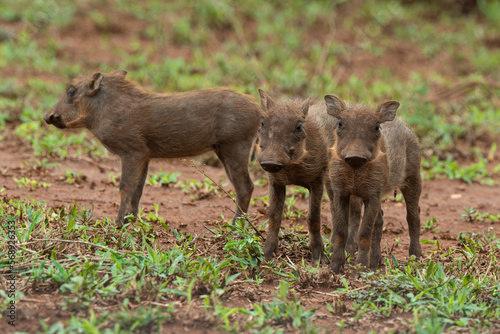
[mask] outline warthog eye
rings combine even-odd
[[[378,131],[376,132],[380,131],[380,124],[377,124],[375,128],[375,131]]]
[[[343,124],[342,121],[339,121],[338,126],[339,129],[342,129],[343,128]]]
[[[302,124],[298,124],[295,130],[297,132],[301,132],[303,129],[303,125]]]
[[[72,86],[70,86],[67,90],[67,95],[69,98],[73,97],[74,93],[75,95],[76,89],[76,88]]]
[[[261,121],[260,125],[261,126],[257,129],[259,133],[263,131],[264,129],[264,121]]]

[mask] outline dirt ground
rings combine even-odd
[[[116,217],[119,198],[116,186],[109,181],[108,175],[111,171],[116,174],[120,171],[120,162],[115,156],[96,162],[88,158],[60,160],[60,166],[41,173],[25,164],[32,156],[29,148],[13,138],[8,138],[0,144],[0,187],[6,188],[2,195],[9,199],[31,198],[36,201],[44,201],[51,207],[69,206],[77,202],[80,207],[94,208],[93,218]],[[460,181],[434,180],[424,181],[421,202],[421,217],[422,223],[428,218],[439,219],[434,226],[440,228],[439,232],[422,232],[421,239],[438,239],[443,248],[457,246],[456,238],[460,232],[483,232],[493,228],[496,234],[500,234],[500,225],[486,222],[464,222],[459,213],[465,213],[463,207],[473,207],[482,212],[500,213],[499,186],[469,185]],[[155,187],[146,185],[140,207],[147,213],[154,211],[153,203],[159,204],[159,215],[165,218],[167,224],[172,228],[191,233],[199,237],[197,244],[198,249],[213,250],[215,240],[207,228],[216,228],[221,222],[221,213],[228,220],[232,215],[233,204],[229,198],[215,195],[199,200],[193,200],[178,187]],[[18,305],[21,313],[17,330],[26,331],[41,329],[36,318],[42,318],[49,324],[69,317],[69,313],[62,310],[52,294],[59,293],[51,287],[43,287],[35,291],[28,291],[23,302]],[[385,224],[382,242],[383,257],[390,251],[399,262],[407,260],[409,241],[404,204],[390,199],[383,203]],[[322,316],[318,323],[320,327],[327,328],[342,320],[342,316],[349,318],[355,315],[352,310],[334,320],[323,304],[337,300],[329,293],[342,286],[339,279],[337,284],[330,276],[328,284],[318,284],[302,289],[296,289],[304,308],[319,308],[316,312]],[[271,301],[278,283],[267,279],[259,289],[240,281],[221,298],[231,307],[245,306],[252,301]],[[192,307],[188,315],[177,315],[177,320],[166,332],[178,332],[211,333],[211,326],[204,321],[201,310],[197,316],[196,307]],[[180,172],[179,181],[191,179],[201,180],[205,177],[190,166],[191,160],[156,161],[151,164],[150,173],[157,173],[161,167],[165,172]],[[18,187],[13,178],[28,177],[53,184],[48,188],[38,188],[34,191]],[[304,256],[307,261],[310,255],[306,249],[297,249],[294,253],[281,247],[276,262],[287,258],[298,264]],[[226,189],[232,189],[222,168],[205,166],[195,159],[195,164],[203,168],[209,177],[227,184]],[[351,325],[355,331],[375,329],[389,330],[387,321],[375,322],[359,321]],[[85,180],[72,185],[66,183],[63,176],[67,168],[83,173]],[[257,203],[249,208],[251,216],[256,218],[256,224],[262,224],[266,219],[266,208]],[[328,201],[324,200],[322,210],[322,224],[326,227],[332,227]],[[287,226],[304,225],[304,234],[307,229],[305,218],[293,219],[284,219],[283,224]],[[400,319],[412,318],[412,314],[399,314],[393,317],[394,329],[402,329]],[[254,198],[267,195],[267,186],[255,187]],[[307,213],[307,199],[299,197],[295,206]],[[159,226],[166,242],[159,241],[162,247],[170,247],[169,235]],[[435,249],[434,245],[423,244],[424,257],[430,255],[429,251]],[[262,176],[263,172],[256,170],[252,174],[254,180]]]

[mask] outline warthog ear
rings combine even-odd
[[[324,97],[327,109],[327,113],[332,116],[340,119],[340,115],[343,110],[347,108],[345,102],[336,96],[332,95],[325,95]]]
[[[275,105],[275,103],[268,94],[261,89],[259,89],[260,101],[262,110],[265,111],[266,111],[274,107]]]
[[[95,73],[94,73],[91,79],[91,81],[89,85],[89,92],[86,94],[89,96],[94,96],[98,91],[100,87],[101,82],[104,76],[102,73],[98,72],[97,72]]]
[[[302,112],[304,117],[306,116],[309,110],[310,103],[311,97],[308,97],[302,104],[301,108],[301,112]]]
[[[114,75],[119,75],[123,77],[124,78],[126,77],[127,73],[127,71],[123,70],[117,70],[112,73]]]
[[[396,113],[396,112],[400,105],[400,103],[396,101],[387,101],[378,107],[377,112],[378,115],[381,122],[385,122],[394,120]]]

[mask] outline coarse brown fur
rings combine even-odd
[[[83,127],[89,129],[104,146],[120,157],[122,165],[122,176],[120,184],[121,201],[116,224],[121,227],[125,216],[130,214],[137,215],[139,201],[142,193],[150,159],[155,158],[176,158],[194,156],[209,151],[214,151],[224,165],[227,174],[235,189],[237,197],[236,217],[242,214],[241,209],[247,211],[253,189],[253,185],[248,172],[248,157],[262,114],[259,106],[250,96],[239,94],[230,89],[222,88],[205,89],[178,93],[165,93],[161,94],[149,92],[133,81],[126,79],[126,71],[116,71],[108,74],[96,73],[89,77],[76,78],[64,96],[49,112],[43,115],[45,121],[60,128],[78,128]]]
[[[264,91],[259,90],[261,98],[261,106],[265,113],[259,130],[260,150],[258,157],[258,161],[269,176],[269,228],[264,250],[265,260],[270,260],[278,248],[278,235],[281,224],[287,185],[298,185],[306,188],[310,191],[309,202],[309,208],[307,218],[310,240],[310,246],[313,262],[317,263],[323,256],[323,245],[320,228],[320,218],[321,202],[323,194],[324,180],[328,166],[328,149],[333,143],[333,138],[330,134],[335,127],[337,122],[327,114],[325,104],[309,106],[309,99],[302,102],[289,100],[274,102]]]
[[[350,199],[356,196],[362,199],[365,207],[364,213],[359,231],[359,252],[355,262],[375,270],[378,266],[380,259],[380,245],[383,223],[383,212],[381,208],[381,197],[397,188],[401,190],[405,199],[407,208],[407,221],[409,226],[410,244],[409,255],[421,256],[421,247],[419,241],[420,228],[419,201],[421,190],[420,161],[421,160],[418,139],[403,121],[399,119],[393,120],[399,103],[395,101],[389,101],[381,105],[374,111],[363,105],[349,105],[335,96],[327,95],[325,99],[328,112],[339,123],[335,134],[336,140],[331,152],[329,167],[329,181],[328,186],[334,198],[334,209],[332,242],[335,242],[331,265],[333,271],[338,272],[345,261],[344,248],[345,250],[348,225],[348,211]]]

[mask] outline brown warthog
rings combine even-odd
[[[215,152],[223,164],[229,179],[235,188],[237,201],[236,217],[248,209],[253,187],[248,170],[248,162],[249,154],[262,114],[258,104],[250,96],[239,94],[232,90],[223,88],[206,89],[177,93],[160,94],[148,92],[133,81],[126,79],[127,71],[116,71],[110,74],[96,73],[89,77],[81,77],[75,80],[58,103],[47,113],[42,116],[46,122],[60,128],[78,128],[83,127],[89,129],[108,150],[120,157],[122,166],[122,175],[120,185],[121,202],[117,219],[117,226],[122,226],[125,216],[129,214],[137,215],[139,203],[147,174],[149,161],[153,158],[176,158],[194,156],[211,150]]]
[[[421,190],[420,163],[421,159],[418,139],[403,121],[394,117],[400,104],[396,101],[387,101],[374,110],[359,104],[347,104],[336,96],[326,95],[325,100],[328,113],[337,121],[337,127],[334,133],[336,140],[331,152],[332,156],[329,165],[330,187],[334,200],[333,233],[330,241],[335,244],[330,268],[337,274],[345,261],[344,253],[348,228],[348,216],[350,199],[356,196],[362,198],[364,205],[364,212],[358,235],[359,251],[355,262],[375,270],[378,266],[380,259],[380,245],[383,223],[383,212],[381,208],[381,196],[399,187],[405,199],[407,208],[407,220],[409,228],[410,242],[409,255],[421,256],[421,247],[419,242],[420,228],[420,215],[419,201]]]

